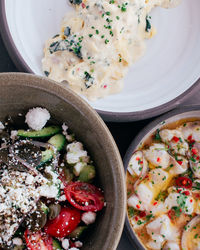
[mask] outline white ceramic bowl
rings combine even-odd
[[[147,47],[146,54],[135,64],[131,68],[125,79],[125,86],[122,92],[118,94],[109,96],[94,102],[88,102],[103,116],[104,120],[121,121],[139,120],[157,115],[173,108],[185,99],[194,89],[200,76],[200,34],[199,30],[200,18],[199,12],[200,8],[200,0],[182,0],[182,2],[177,8],[166,10],[168,9],[156,8],[152,13],[152,21],[158,32],[156,36],[147,42]],[[50,37],[59,32],[61,21],[66,12],[70,10],[70,6],[66,0],[22,0],[18,1],[8,0],[1,0],[0,24],[3,37],[6,44],[11,55],[19,69],[34,73],[38,75],[43,75],[41,63],[43,52],[44,42]]]

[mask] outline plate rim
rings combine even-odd
[[[166,120],[176,116],[184,113],[188,113],[196,111],[200,111],[200,104],[194,104],[190,105],[186,105],[179,107],[164,114],[154,119],[138,132],[138,133],[133,139],[129,145],[123,158],[123,163],[124,167],[125,175],[126,176],[128,164],[133,153],[136,148],[146,135],[157,126],[163,126],[162,122]],[[143,245],[132,228],[130,224],[128,216],[126,210],[125,227],[124,225],[125,232],[132,246],[136,247],[139,250],[146,250],[145,246]]]
[[[160,105],[153,108],[148,109],[139,111],[123,112],[118,112],[106,111],[98,109],[95,109],[98,113],[103,119],[104,121],[109,122],[130,122],[142,120],[154,117],[167,112],[177,107],[186,100],[192,96],[197,88],[200,84],[200,77],[197,81],[192,84],[189,88],[179,95],[173,99],[165,103]],[[8,53],[15,65],[19,71],[24,72],[31,73],[36,75],[28,65],[21,55],[15,44],[7,22],[5,7],[5,0],[1,0],[0,3],[0,31],[3,41]]]

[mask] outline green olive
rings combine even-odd
[[[78,179],[79,180],[83,182],[89,182],[94,178],[96,174],[95,167],[91,165],[89,165],[85,166],[81,171]]]
[[[52,220],[58,216],[61,210],[61,206],[58,204],[50,204],[49,209],[48,217],[51,221]]]

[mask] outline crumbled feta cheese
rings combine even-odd
[[[69,135],[67,131],[68,129],[68,127],[64,122],[62,126],[63,131],[64,132],[62,132],[65,137],[66,137],[67,141],[72,142],[74,139],[73,135]]]
[[[26,115],[26,119],[25,121],[31,129],[36,130],[40,130],[45,126],[47,122],[50,118],[50,114],[48,110],[44,108],[37,107],[37,108],[30,109]]]
[[[2,122],[0,120],[0,130],[3,130],[5,128]]]
[[[18,131],[17,130],[13,130],[12,129],[10,138],[13,140],[15,140],[16,136],[17,138]]]
[[[69,164],[74,164],[80,162],[80,161],[82,157],[86,157],[87,156],[87,152],[83,150],[83,144],[79,142],[74,142],[72,143],[67,145],[67,150],[66,159]]]
[[[15,239],[14,237],[12,241],[14,245],[19,246],[23,245],[23,242],[21,238],[17,237],[15,237]]]
[[[45,183],[45,178],[41,176],[36,176],[31,184],[26,184],[27,180],[33,177],[29,173],[16,171],[12,169],[5,168],[1,174],[0,185],[0,241],[8,243],[15,231],[18,227],[24,216],[31,211],[34,211],[36,208],[36,203],[39,199],[39,195],[38,188]]]
[[[64,132],[67,132],[68,128],[68,126],[64,123],[63,122],[62,128]]]
[[[56,199],[59,198],[60,188],[62,183],[60,179],[59,180],[59,176],[52,168],[52,166],[47,166],[45,169],[45,173],[51,176],[51,180],[44,185],[42,185],[39,189],[40,196],[46,197],[48,198],[52,198]]]
[[[82,216],[81,220],[87,225],[94,223],[96,219],[96,213],[92,212],[86,212],[82,214]]]
[[[81,241],[77,241],[74,243],[75,247],[78,247],[79,248],[83,246],[83,243]]]
[[[79,162],[75,164],[74,169],[74,174],[77,176],[81,175],[80,174],[80,173],[84,167],[85,165],[86,167],[86,163],[82,162]]]
[[[67,239],[63,239],[62,242],[62,247],[66,250],[68,250],[70,245],[69,244],[69,240]]]

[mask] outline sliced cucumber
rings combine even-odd
[[[92,165],[87,165],[85,166],[84,166],[80,173],[78,180],[80,180],[82,182],[89,182],[94,178],[96,174],[95,167]]]
[[[65,145],[66,141],[66,139],[64,135],[60,134],[57,134],[55,135],[48,140],[48,144],[49,143],[55,147],[58,151],[62,150]]]
[[[41,202],[41,210],[46,214],[48,214],[49,210],[50,209],[46,206],[47,205]]]
[[[45,163],[49,161],[53,158],[54,153],[52,149],[47,149],[44,151],[42,151],[42,158],[41,163]]]
[[[60,244],[57,240],[53,239],[52,246],[53,246],[53,250],[63,250],[63,249]]]
[[[86,226],[78,226],[69,236],[70,238],[79,239],[88,227]]]
[[[16,135],[23,137],[36,138],[45,137],[49,137],[54,135],[60,132],[61,131],[61,127],[57,126],[48,126],[50,127],[45,127],[42,129],[38,131],[30,131],[22,130],[18,130],[18,134]]]
[[[54,146],[57,150],[58,151],[62,150],[64,148],[66,141],[66,139],[64,135],[60,134],[57,134],[55,135],[48,140],[48,144],[49,143]],[[54,151],[51,149],[47,149],[44,151],[42,151],[42,157],[41,164],[43,164],[49,161],[53,158],[54,154]]]

